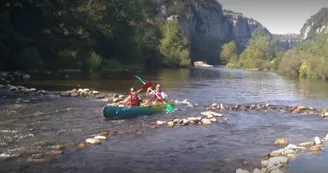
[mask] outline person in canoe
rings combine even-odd
[[[154,91],[151,91],[151,87],[147,89],[146,96],[151,96],[152,98],[151,100],[152,104],[163,104],[163,101],[166,101],[166,94],[163,92],[162,92],[160,84],[158,84],[157,83],[156,88]],[[151,104],[150,101],[147,100],[145,103],[145,105],[149,105]]]
[[[133,86],[130,90],[130,93],[128,97],[121,102],[118,102],[123,104],[126,105],[127,105],[131,107],[135,107],[140,106],[140,104],[142,100],[142,99],[138,93],[136,92],[134,87]]]

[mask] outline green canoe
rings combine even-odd
[[[131,118],[144,115],[151,115],[162,111],[166,109],[166,105],[165,104],[161,104],[159,105],[154,105],[135,107],[129,107],[125,106],[121,107],[115,106],[105,106],[103,110],[103,116],[109,119],[120,119]],[[168,103],[173,106],[174,106],[174,102],[170,101]]]

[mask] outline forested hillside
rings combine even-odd
[[[238,53],[238,46],[233,42],[231,42],[222,46],[223,51],[221,53],[221,60],[227,64],[227,67],[275,71],[279,73],[317,79],[328,80],[328,33],[323,31],[324,26],[327,26],[328,17],[328,13],[324,13],[328,8],[323,8],[316,14],[310,17],[304,25],[307,26],[310,20],[316,28],[307,34],[308,38],[297,44],[295,48],[285,51],[279,51],[275,46],[275,38],[272,40],[264,33],[259,30],[255,32],[252,37],[248,42],[246,49]],[[297,37],[297,34],[289,37],[285,36],[278,36],[278,39],[294,39],[290,37]],[[304,26],[301,31],[304,31]],[[316,33],[315,30],[319,30]]]
[[[78,0],[74,1],[54,0],[12,0],[14,1],[1,2],[0,21],[0,55],[1,59],[0,68],[2,70],[48,69],[53,70],[57,69],[70,68],[89,70],[104,70],[119,67],[120,65],[143,64],[150,66],[157,66],[166,65],[172,67],[181,66],[183,67],[189,65],[188,52],[184,45],[182,32],[175,21],[168,22],[158,16],[157,5],[155,1],[149,0],[140,0],[136,1],[128,0]]]

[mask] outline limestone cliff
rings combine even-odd
[[[275,44],[277,50],[285,50],[294,48],[297,44],[301,42],[300,35],[296,34],[273,34],[272,33],[273,41]]]
[[[243,46],[247,44],[248,40],[252,37],[253,32],[257,29],[262,29],[263,33],[271,37],[271,33],[268,30],[268,29],[263,26],[257,21],[251,18],[246,17],[241,13],[234,12],[230,10],[227,10],[223,9],[224,14],[228,21],[230,28],[230,35],[232,36],[232,40]]]
[[[237,13],[229,10],[224,10],[221,4],[216,0],[204,0],[200,1],[194,0],[179,0],[175,1],[163,1],[160,5],[161,15],[168,20],[177,19],[181,26],[185,36],[186,36],[190,50],[190,54],[192,62],[197,61],[205,61],[210,64],[219,64],[219,56],[222,45],[231,41],[234,40],[240,48],[245,46],[255,30],[259,28],[263,30],[263,32],[272,38],[272,34],[263,26],[257,21],[253,19],[245,17],[241,13]],[[283,40],[278,42],[280,48],[285,49],[292,47],[288,41]]]
[[[321,32],[328,32],[328,8],[322,8],[315,14],[310,17],[303,26],[300,32],[301,32],[300,35],[302,40],[311,39],[315,37],[315,35]]]

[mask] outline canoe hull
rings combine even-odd
[[[103,116],[109,119],[123,119],[137,117],[137,116],[150,115],[161,112],[162,111],[166,109],[166,105],[165,104],[161,104],[161,105],[139,106],[141,107],[125,107],[127,106],[122,107],[110,106],[105,106],[103,110]]]

